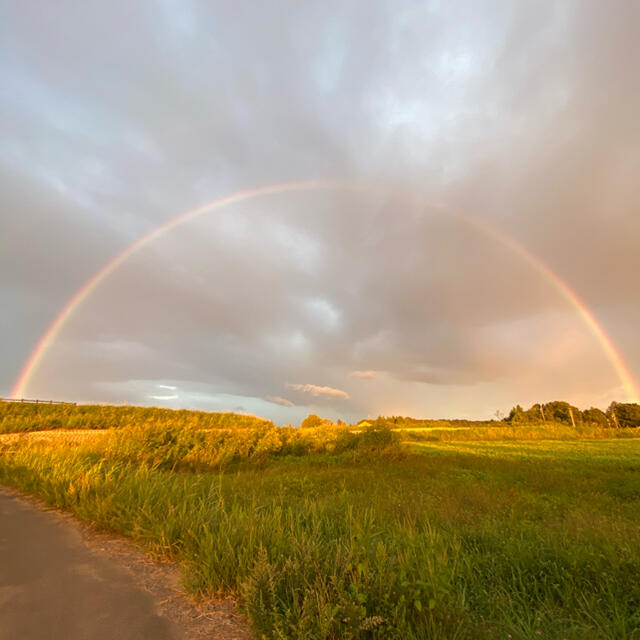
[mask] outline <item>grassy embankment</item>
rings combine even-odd
[[[32,403],[6,402],[0,401],[0,434],[40,430],[75,429],[90,429],[99,430],[128,426],[132,424],[164,426],[170,425],[178,428],[187,427],[195,429],[233,428],[251,428],[261,426],[273,426],[272,422],[261,418],[248,415],[169,409],[150,407]]]
[[[12,453],[0,456],[0,481],[37,495],[97,525],[129,535],[157,553],[171,555],[183,563],[186,584],[195,591],[233,593],[240,598],[258,637],[303,639],[342,638],[499,638],[640,639],[640,439],[607,439],[554,442],[419,442],[409,445],[420,453],[402,452],[390,430],[366,430],[358,434],[326,428],[307,432],[269,427],[201,432],[186,428],[145,426],[111,431],[73,446],[21,438],[11,444]]]

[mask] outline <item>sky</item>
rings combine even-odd
[[[97,272],[137,240],[186,211],[229,195],[271,185],[319,181],[327,187],[264,191],[195,216],[140,245],[75,306],[19,391],[30,398],[247,412],[294,425],[310,412],[348,421],[381,414],[486,419],[515,405],[565,399],[585,408],[630,398],[600,339],[569,300],[516,246],[569,286],[601,326],[633,378],[640,378],[640,143],[639,4],[625,0],[462,2],[354,1],[229,3],[162,0],[155,2],[0,2],[0,395],[8,398],[35,345],[70,299]]]

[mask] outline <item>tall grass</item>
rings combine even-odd
[[[109,457],[132,462],[148,464],[155,468],[198,471],[220,469],[250,461],[255,464],[276,458],[307,456],[311,454],[337,454],[350,453],[353,458],[383,453],[387,455],[401,454],[400,435],[385,427],[372,426],[356,434],[347,428],[325,427],[304,430],[287,427],[266,426],[252,429],[197,431],[184,427],[138,425],[125,430],[112,430],[100,444],[100,452]]]
[[[496,423],[492,426],[448,429],[411,430],[400,430],[403,440],[415,442],[444,442],[467,441],[524,441],[547,440],[572,440],[626,438],[640,438],[640,431],[636,428],[612,428],[590,425],[578,425],[574,427],[558,423],[547,422],[538,424],[511,426],[504,423]]]
[[[253,428],[274,425],[271,421],[250,415],[183,410],[175,410],[152,407],[26,403],[0,401],[0,433],[24,432],[38,430],[73,429],[102,429],[128,427],[133,425],[168,426],[175,428],[205,429],[224,428]]]
[[[184,581],[192,591],[231,593],[240,599],[258,637],[307,640],[349,638],[433,639],[536,638],[640,639],[640,440],[625,441],[615,457],[559,452],[546,458],[532,458],[523,443],[521,457],[495,449],[491,457],[432,443],[423,456],[400,451],[394,432],[376,427],[358,434],[328,430],[315,434],[267,428],[244,433],[197,433],[142,426],[128,432],[120,430],[93,442],[60,448],[50,441],[12,443],[14,453],[0,456],[0,481],[38,495],[96,525],[129,535],[154,552],[175,557],[184,565]]]

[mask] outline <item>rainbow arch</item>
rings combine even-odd
[[[392,190],[375,185],[353,182],[322,180],[308,180],[267,185],[236,192],[181,213],[143,235],[107,262],[76,291],[59,312],[41,336],[25,362],[11,390],[11,398],[24,397],[27,385],[66,323],[80,306],[102,282],[136,252],[167,232],[199,216],[232,205],[260,197],[295,192],[321,190],[390,194]],[[449,214],[498,242],[526,262],[558,292],[577,312],[597,341],[617,375],[629,401],[637,403],[639,394],[637,385],[621,354],[587,305],[571,287],[542,261],[510,236],[490,225],[457,213]]]

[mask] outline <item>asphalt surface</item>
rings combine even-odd
[[[169,640],[174,637],[167,621],[158,616],[151,596],[135,585],[130,573],[88,550],[77,530],[54,513],[40,510],[0,487],[0,640]]]

